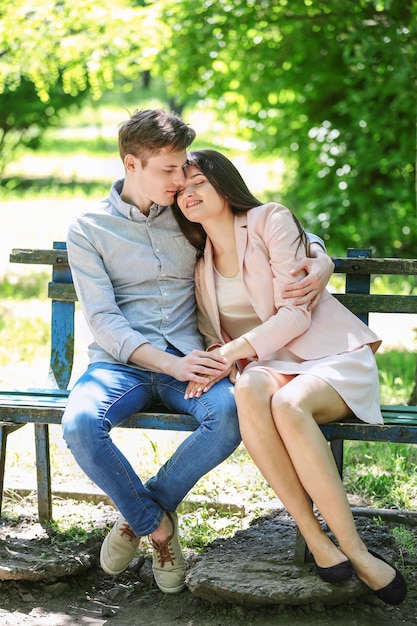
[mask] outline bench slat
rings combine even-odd
[[[406,313],[411,314],[417,312],[417,296],[409,295],[392,295],[358,294],[333,294],[336,298],[354,313]]]
[[[335,273],[351,274],[394,275],[417,275],[417,259],[382,258],[362,257],[343,258],[341,257],[332,257],[335,267]]]
[[[411,424],[407,422],[400,424],[389,424],[379,425],[344,423],[333,423],[326,425],[322,425],[320,428],[328,441],[341,440],[371,441],[400,443],[417,443],[417,420]]]
[[[417,408],[399,405],[394,405],[381,408],[384,419],[384,425],[373,425],[361,423],[337,422],[321,426],[322,431],[328,440],[343,439],[377,441],[391,441],[409,443],[417,443]],[[68,394],[67,390],[50,390],[36,391],[0,393],[0,419],[5,423],[19,422],[30,423],[48,423],[59,424],[66,405]],[[173,413],[162,406],[157,406],[140,413],[134,414],[123,423],[123,427],[135,428],[189,431],[195,430],[198,426],[197,420],[190,415]]]
[[[61,301],[77,301],[77,297],[73,283],[67,283],[54,281],[48,284],[48,296],[49,298]]]
[[[10,262],[18,263],[31,264],[60,265],[68,265],[68,258],[66,250],[50,249],[41,250],[29,249],[13,249],[9,258]]]
[[[65,409],[69,393],[68,390],[54,390],[46,389],[44,390],[16,392],[0,392],[0,422],[9,423],[60,424],[63,413]],[[140,413],[134,414],[123,423],[122,427],[135,428],[171,430],[180,431],[194,431],[198,426],[198,421],[190,415],[170,412],[166,407],[159,405]]]
[[[370,312],[397,313],[415,313],[417,309],[417,296],[409,295],[358,294],[333,294],[336,298],[355,313]],[[49,298],[63,301],[77,301],[75,289],[72,283],[57,282],[55,281],[48,284],[48,294]]]
[[[376,274],[389,274],[396,275],[400,274],[417,275],[417,259],[380,258],[362,257],[347,258],[343,257],[332,257],[335,264],[335,273]],[[67,250],[47,249],[42,250],[17,248],[12,250],[10,257],[10,262],[32,264],[68,264]]]

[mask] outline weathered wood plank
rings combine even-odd
[[[417,295],[399,295],[391,294],[387,295],[383,294],[334,294],[336,298],[354,313],[400,313],[409,314],[416,313],[417,309]]]
[[[77,297],[73,283],[57,282],[55,281],[48,284],[48,296],[49,298],[61,301],[73,302],[77,300]]]
[[[383,258],[373,258],[359,257],[349,258],[331,257],[335,265],[335,273],[360,274],[409,275],[413,276],[417,275],[417,259]]]
[[[17,248],[12,250],[9,258],[10,262],[18,263],[33,264],[58,265],[68,265],[68,258],[66,250],[50,249],[41,250],[31,249],[21,249]]]
[[[337,257],[333,257],[336,273],[378,274],[391,274],[396,275],[400,274],[417,275],[417,259],[385,258],[379,258],[357,257],[353,258]],[[17,248],[12,250],[10,257],[10,262],[32,264],[46,264],[50,265],[57,264],[68,264],[67,250],[49,249],[42,250],[32,249],[23,249]]]

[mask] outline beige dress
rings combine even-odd
[[[250,361],[245,369],[256,367],[262,367],[286,374],[306,374],[318,377],[326,382],[336,390],[356,417],[366,423],[384,423],[380,410],[380,401],[378,371],[373,353],[369,345],[365,345],[355,350],[313,360],[303,360],[299,358],[286,347],[274,353],[272,360],[266,358],[260,361]],[[215,269],[214,274],[216,294],[222,327],[233,340],[258,325],[261,321],[256,314],[248,298],[241,279],[240,274],[233,278],[225,278]]]

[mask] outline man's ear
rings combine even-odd
[[[140,165],[140,162],[138,158],[132,154],[126,154],[124,158],[124,165],[127,171],[131,171],[133,172],[137,170]]]

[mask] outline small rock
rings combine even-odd
[[[104,606],[103,606],[101,610],[101,612],[103,619],[105,619],[113,617],[117,613],[116,609],[110,607]]]
[[[66,593],[69,589],[69,585],[67,583],[59,582],[58,582],[53,584],[44,586],[44,590],[51,596],[49,597],[57,597]]]
[[[35,599],[33,595],[29,593],[23,593],[21,597],[22,601],[26,603],[31,603],[35,602]]]
[[[118,602],[127,598],[133,593],[133,589],[124,585],[119,585],[107,591],[106,595],[110,600],[114,602]]]

